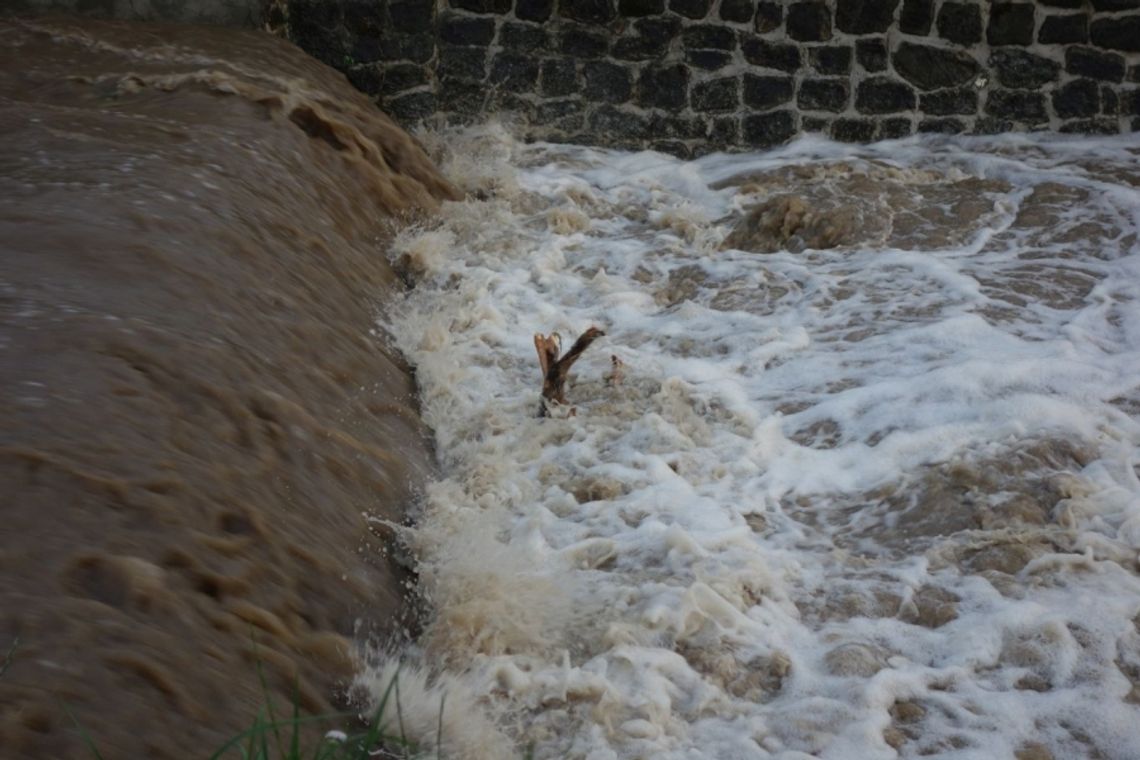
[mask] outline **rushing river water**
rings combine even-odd
[[[516,142],[499,126],[420,134],[461,197],[415,144],[334,73],[265,34],[59,22],[0,24],[0,375],[6,399],[0,410],[0,655],[20,643],[0,682],[0,757],[78,757],[87,751],[63,704],[109,759],[206,756],[249,723],[262,698],[294,699],[309,714],[380,698],[398,672],[399,726],[431,756],[458,758],[777,758],[1133,759],[1140,756],[1140,139],[1012,135],[996,138],[923,137],[859,148],[808,138],[776,151],[679,161],[666,156]],[[558,333],[565,347],[590,326],[606,331],[575,366],[565,404],[538,418],[540,375],[534,335]],[[422,636],[393,645],[391,634],[417,625],[401,597],[407,578],[388,550],[398,534],[425,610]],[[414,366],[427,439],[403,356]]]
[[[377,304],[402,286],[380,251],[396,220],[456,195],[410,138],[332,71],[269,35],[229,30],[62,21],[0,23],[0,663],[18,641],[0,681],[0,759],[90,757],[68,710],[107,760],[206,757],[251,724],[264,699],[295,700],[306,713],[328,713],[344,706],[337,689],[353,673],[353,641],[415,625],[404,604],[406,574],[378,552],[362,513],[401,520],[412,491],[432,468],[432,453],[415,409],[415,386],[400,357],[384,348],[373,327]]]
[[[474,721],[477,705],[539,758],[1064,758],[1134,758],[1140,755],[1140,459],[1140,139],[1012,135],[985,139],[926,137],[859,148],[808,138],[772,152],[679,161],[662,155],[513,142],[501,129],[485,128],[424,139],[440,151],[443,171],[479,200],[445,204],[439,223],[403,232],[391,253],[416,284],[382,319],[417,370],[426,422],[435,432],[442,477],[428,488],[416,530],[407,532],[433,616],[405,682],[443,671],[436,690],[417,695],[428,707],[447,690],[451,715],[443,737],[477,756],[502,752],[494,727]],[[558,332],[565,346],[591,325],[607,332],[577,363],[567,406],[540,420],[535,413],[541,379],[532,335]],[[359,680],[379,691],[394,670],[392,663]]]

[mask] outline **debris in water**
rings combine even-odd
[[[570,369],[580,356],[596,339],[606,334],[597,327],[591,327],[581,334],[567,353],[559,358],[561,340],[558,332],[545,336],[540,333],[535,334],[534,341],[543,375],[542,400],[539,410],[539,417],[546,417],[549,412],[548,407],[550,403],[561,405],[566,403],[564,386]]]

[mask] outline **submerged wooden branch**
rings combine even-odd
[[[560,404],[566,403],[565,394],[565,385],[569,370],[582,354],[596,339],[606,334],[596,327],[592,327],[581,334],[566,354],[560,357],[561,343],[560,336],[556,333],[546,336],[539,333],[534,335],[534,341],[543,376],[542,396],[543,401],[540,406],[539,417],[547,416],[547,403]]]

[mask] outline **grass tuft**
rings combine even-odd
[[[339,722],[343,725],[359,721],[360,715],[350,712],[301,717],[299,705],[299,683],[294,681],[291,715],[280,718],[276,715],[261,664],[258,659],[257,673],[265,698],[265,706],[258,711],[248,729],[231,738],[210,756],[210,760],[237,757],[243,760],[371,760],[378,757],[411,759],[420,756],[414,743],[407,739],[399,697],[398,672],[394,675],[365,727],[357,732],[329,731],[313,746],[306,749],[302,744],[302,727],[315,723]],[[92,738],[68,704],[61,701],[61,705],[94,760],[104,759]],[[13,664],[20,641],[18,636],[10,646],[0,666],[0,679],[4,676]],[[384,718],[390,703],[395,703],[399,735],[387,734]],[[444,702],[441,698],[436,758],[440,759]]]
[[[1,679],[11,666],[14,658],[14,655],[19,645],[20,641],[19,636],[15,637],[11,646],[6,654],[2,665],[0,665],[0,677]]]
[[[352,713],[300,717],[295,684],[292,714],[287,718],[277,719],[263,678],[262,685],[266,693],[266,708],[258,712],[250,728],[232,738],[211,756],[209,760],[218,760],[235,756],[245,760],[369,760],[376,757],[398,757],[410,758],[416,755],[415,747],[402,733],[398,736],[386,733],[384,717],[390,702],[395,700],[399,714],[398,699],[392,700],[398,689],[397,674],[388,685],[383,696],[365,728],[356,732],[330,731],[314,746],[307,749],[302,747],[300,728],[305,724],[333,720],[348,721],[357,717]]]

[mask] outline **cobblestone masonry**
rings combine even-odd
[[[1049,129],[1065,132],[1112,133],[1140,129],[1140,0],[1041,0],[1037,2],[975,2],[966,0],[283,0],[270,12],[271,22],[309,52],[344,71],[351,81],[407,126],[434,116],[463,122],[496,112],[515,113],[531,138],[633,148],[652,147],[683,156],[728,147],[768,147],[804,132],[821,132],[843,141],[866,141],[921,132],[972,133]]]

